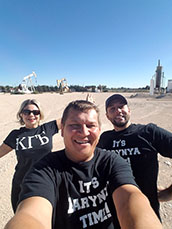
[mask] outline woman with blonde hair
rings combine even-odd
[[[24,177],[31,167],[36,162],[51,151],[52,147],[52,139],[53,135],[57,133],[60,128],[61,124],[61,120],[60,119],[48,122],[40,125],[40,121],[44,118],[43,112],[39,102],[34,99],[30,99],[23,101],[17,113],[17,118],[20,124],[24,126],[19,129],[12,130],[3,142],[0,148],[0,157],[2,157],[14,149],[16,153],[17,160],[17,164],[15,168],[15,172],[13,177],[12,186],[11,197],[12,207],[14,212],[16,211],[19,194],[21,189],[20,186]]]

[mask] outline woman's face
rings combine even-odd
[[[25,124],[25,127],[29,129],[30,129],[38,127],[40,120],[40,112],[37,106],[33,104],[30,104],[25,107],[24,108],[21,114],[21,116]]]

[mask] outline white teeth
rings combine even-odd
[[[124,116],[118,116],[115,118],[120,119],[124,118],[122,117]]]
[[[87,141],[77,141],[76,139],[76,142],[80,144],[85,144],[89,142]]]

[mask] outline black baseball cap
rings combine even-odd
[[[111,96],[106,100],[105,105],[106,109],[106,111],[108,107],[115,101],[117,101],[121,103],[122,104],[128,104],[128,103],[125,97],[120,94],[115,94]]]

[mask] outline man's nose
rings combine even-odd
[[[82,125],[81,130],[80,128],[80,132],[84,135],[88,135],[89,133],[89,129],[86,125]]]
[[[116,112],[120,113],[122,109],[119,107],[116,109]]]

